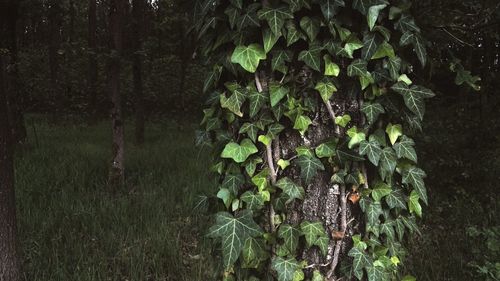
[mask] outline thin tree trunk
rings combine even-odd
[[[144,30],[143,18],[144,6],[144,0],[133,0],[133,9],[132,13],[133,19],[132,18],[133,28],[133,76],[134,90],[135,102],[136,118],[135,137],[136,144],[143,144],[144,140],[145,120],[142,75],[142,57],[141,53],[142,47],[142,34]]]
[[[14,183],[13,154],[13,150],[11,129],[8,114],[7,100],[5,64],[4,62],[5,58],[4,55],[0,55],[0,281],[18,281],[20,276],[19,271],[19,266],[17,257],[16,236],[17,231],[15,202]]]
[[[88,52],[89,50],[88,57],[89,64],[88,67],[88,90],[89,104],[88,111],[90,114],[91,124],[97,120],[97,93],[98,73],[97,50],[97,7],[96,0],[88,0]]]
[[[111,33],[110,44],[109,75],[109,85],[111,98],[112,142],[112,159],[109,176],[109,184],[111,188],[116,189],[124,184],[124,126],[122,116],[122,111],[120,89],[120,71],[121,67],[120,63],[122,52],[122,40],[123,36],[122,32],[124,8],[124,0],[110,0],[110,35]]]

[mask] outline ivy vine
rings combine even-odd
[[[213,169],[221,180],[217,195],[225,210],[218,213],[208,235],[221,245],[224,280],[277,280],[281,281],[328,280],[343,276],[360,280],[415,280],[410,276],[402,277],[400,269],[405,253],[401,243],[407,233],[418,231],[415,218],[422,216],[422,203],[427,204],[427,195],[424,183],[425,172],[417,166],[418,159],[412,135],[420,130],[425,111],[425,100],[434,96],[432,91],[415,83],[414,68],[427,65],[426,41],[410,12],[411,1],[361,0],[199,0],[196,6],[196,30],[201,46],[198,51],[211,66],[204,87],[208,97],[198,141],[212,144],[218,157]],[[305,200],[309,186],[314,183],[319,174],[329,174],[331,184],[338,188],[339,207],[334,229],[329,229],[324,221],[292,220],[288,212]],[[331,132],[318,144],[310,144],[307,140],[321,113],[327,116]],[[294,131],[304,143],[294,147],[293,155],[284,156],[282,147],[290,131]],[[304,250],[315,248],[325,263],[315,264],[304,258]],[[346,209],[359,206],[361,217],[347,221]],[[347,267],[337,266],[340,259],[347,261]],[[358,229],[352,228],[352,220],[357,220]]]

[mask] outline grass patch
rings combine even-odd
[[[34,281],[69,280],[206,280],[210,262],[203,256],[203,240],[199,234],[205,225],[203,217],[192,216],[192,209],[197,195],[214,192],[215,184],[209,181],[208,167],[209,161],[208,152],[194,147],[194,126],[189,124],[157,123],[146,127],[146,142],[141,148],[132,144],[132,126],[127,126],[126,151],[126,166],[127,182],[125,187],[117,193],[110,192],[106,186],[108,162],[110,158],[110,124],[104,123],[95,126],[75,125],[52,125],[40,121],[35,124],[38,140],[38,146],[33,132],[29,138],[31,143],[16,157],[16,180],[20,245],[22,250],[24,280]]]

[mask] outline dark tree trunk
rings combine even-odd
[[[18,63],[17,30],[17,24],[19,16],[19,5],[18,1],[12,1],[4,9],[5,14],[1,15],[2,19],[2,29],[5,34],[6,42],[2,43],[0,46],[5,48],[9,51],[8,56],[4,62],[7,70],[6,74],[5,87],[7,95],[8,111],[9,117],[11,121],[11,126],[14,143],[25,143],[27,134],[24,122],[24,116],[22,112],[22,96],[17,64]]]
[[[62,20],[61,9],[59,0],[51,0],[49,3],[48,19],[49,23],[49,58],[50,80],[50,84],[53,96],[56,100],[57,107],[60,108],[60,96],[58,76],[59,67],[58,52],[60,47],[61,39],[61,30]]]
[[[142,35],[144,31],[144,7],[145,5],[144,0],[133,0],[132,20],[133,38],[132,37],[133,45],[133,77],[134,91],[136,115],[135,140],[138,145],[143,144],[144,140],[145,121],[144,102],[143,93],[142,70]]]
[[[16,236],[17,229],[16,224],[16,215],[14,185],[13,150],[12,136],[8,113],[8,100],[6,86],[5,56],[0,54],[0,281],[16,281],[20,279],[19,266],[17,257]]]
[[[125,0],[110,0],[110,14],[109,18],[110,22],[110,57],[108,65],[109,85],[111,100],[112,140],[112,159],[109,176],[109,184],[111,188],[115,189],[123,185],[124,181],[124,127],[122,115],[121,97],[120,90],[120,76],[122,49],[122,42],[123,36],[122,31],[123,27],[124,3]]]
[[[97,7],[96,0],[88,0],[88,58],[89,62],[88,69],[88,92],[89,104],[88,111],[90,115],[91,124],[97,120],[97,100],[98,92],[97,94],[98,73],[97,50]]]
[[[73,0],[70,0],[69,3],[69,14],[70,20],[69,24],[68,39],[69,43],[73,43],[74,41],[75,22],[76,12],[75,5]]]

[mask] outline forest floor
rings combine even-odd
[[[19,152],[16,162],[16,175],[19,228],[25,281],[98,281],[103,280],[118,281],[214,280],[214,259],[209,256],[209,243],[202,235],[207,224],[207,217],[198,214],[194,209],[199,195],[215,194],[216,184],[209,180],[209,151],[194,146],[194,131],[197,126],[191,123],[159,122],[147,125],[145,145],[138,147],[132,143],[132,129],[127,129],[126,154],[127,184],[116,193],[106,188],[107,169],[110,152],[110,131],[108,122],[93,126],[77,125],[73,122],[53,125],[37,116],[35,124],[28,117],[29,144]],[[468,125],[443,116],[442,112],[430,108],[429,117],[432,121],[426,128],[426,135],[417,139],[421,153],[419,161],[429,175],[427,180],[431,207],[425,209],[420,236],[412,237],[407,244],[411,253],[404,267],[406,272],[416,275],[419,280],[486,280],[473,273],[479,268],[469,265],[474,262],[491,271],[498,259],[498,188],[500,164],[500,134],[488,134],[488,142],[479,145],[473,121]]]

